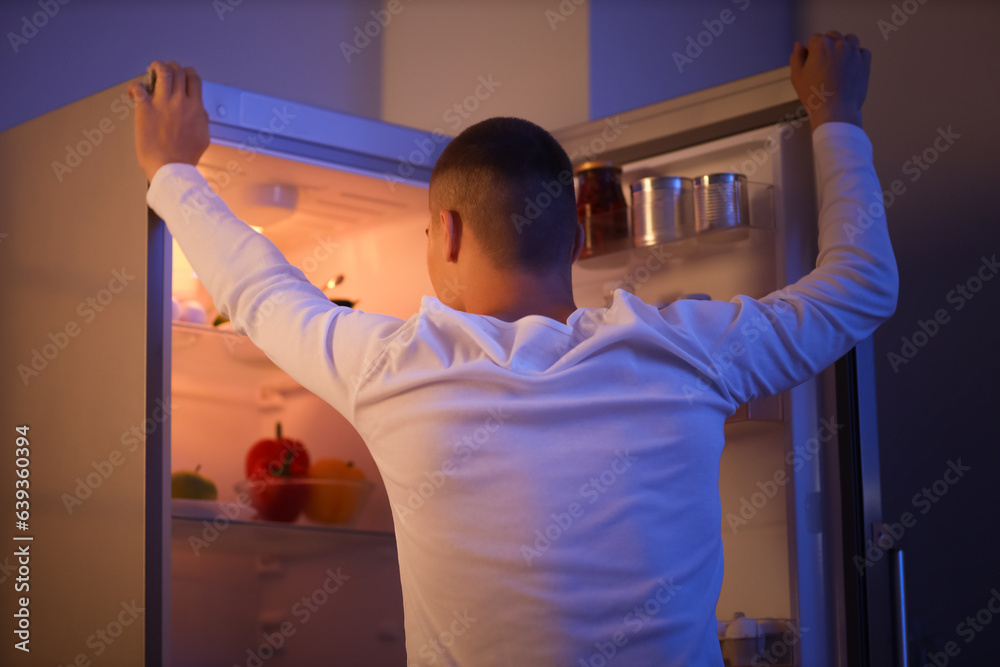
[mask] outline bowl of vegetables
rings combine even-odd
[[[308,452],[300,441],[282,436],[280,421],[276,427],[276,437],[261,439],[250,448],[246,460],[246,479],[236,484],[236,491],[253,508],[255,520],[291,523],[300,521],[324,525],[349,525],[354,523],[364,508],[375,486],[353,462],[335,458],[321,458],[311,462]]]

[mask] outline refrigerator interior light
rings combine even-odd
[[[252,222],[251,226],[259,232],[264,228],[274,224],[288,219],[295,213],[299,197],[298,186],[282,184],[254,184],[233,194],[230,204],[234,210],[239,209],[240,216]]]

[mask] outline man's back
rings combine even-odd
[[[736,407],[715,391],[692,403],[683,392],[698,383],[697,371],[669,349],[670,330],[656,309],[620,291],[611,309],[579,309],[565,325],[540,317],[509,323],[455,311],[426,296],[420,313],[399,329],[366,373],[356,401],[356,426],[368,444],[384,478],[394,516],[405,604],[408,655],[428,660],[446,653],[459,664],[485,664],[483,656],[494,656],[495,664],[575,664],[593,653],[626,656],[628,664],[658,663],[669,655],[685,664],[699,664],[719,652],[713,613],[723,576],[717,470],[723,445],[723,421]]]

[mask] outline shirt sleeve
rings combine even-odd
[[[898,291],[898,274],[886,224],[882,192],[872,161],[872,144],[862,129],[849,123],[829,122],[818,126],[812,137],[819,194],[819,250],[816,268],[793,284],[758,299],[738,295],[729,301],[680,300],[659,311],[668,325],[686,331],[701,375],[697,387],[688,389],[689,401],[700,391],[714,389],[728,394],[735,407],[753,398],[779,393],[815,376],[869,335],[895,311]]]
[[[307,389],[318,395],[353,422],[353,408],[357,391],[363,380],[364,368],[384,349],[384,341],[403,325],[402,319],[367,313],[336,305],[318,288],[311,284],[300,269],[290,264],[272,242],[236,217],[193,165],[174,163],[161,167],[153,177],[147,195],[147,203],[165,222],[222,315],[229,317],[235,332],[248,336],[272,361]]]

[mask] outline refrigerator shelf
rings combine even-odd
[[[651,246],[637,246],[616,251],[596,254],[577,262],[577,266],[585,270],[599,270],[630,265],[636,257],[644,260],[651,256],[660,259],[664,258],[668,260],[726,255],[740,250],[740,246],[760,237],[760,232],[765,232],[765,238],[772,238],[776,228],[774,216],[774,189],[771,184],[748,180],[748,199],[749,203],[747,236],[734,241],[722,242],[708,240],[711,234],[703,234]],[[631,203],[628,208],[629,219],[633,219],[634,209]],[[622,185],[627,199],[631,193],[628,185]],[[640,171],[640,175],[651,173]]]
[[[278,367],[246,336],[208,326],[174,321],[171,326],[173,376],[181,381],[174,383],[177,389],[190,393],[195,390],[199,397],[242,402],[257,402],[265,407],[287,395],[303,389]]]
[[[252,554],[274,557],[299,557],[341,553],[346,550],[387,549],[395,551],[395,537],[393,532],[363,530],[342,526],[327,526],[315,524],[282,523],[228,518],[223,515],[212,519],[177,516],[171,516],[171,537],[175,548],[189,549],[196,555],[203,555],[210,552]]]

